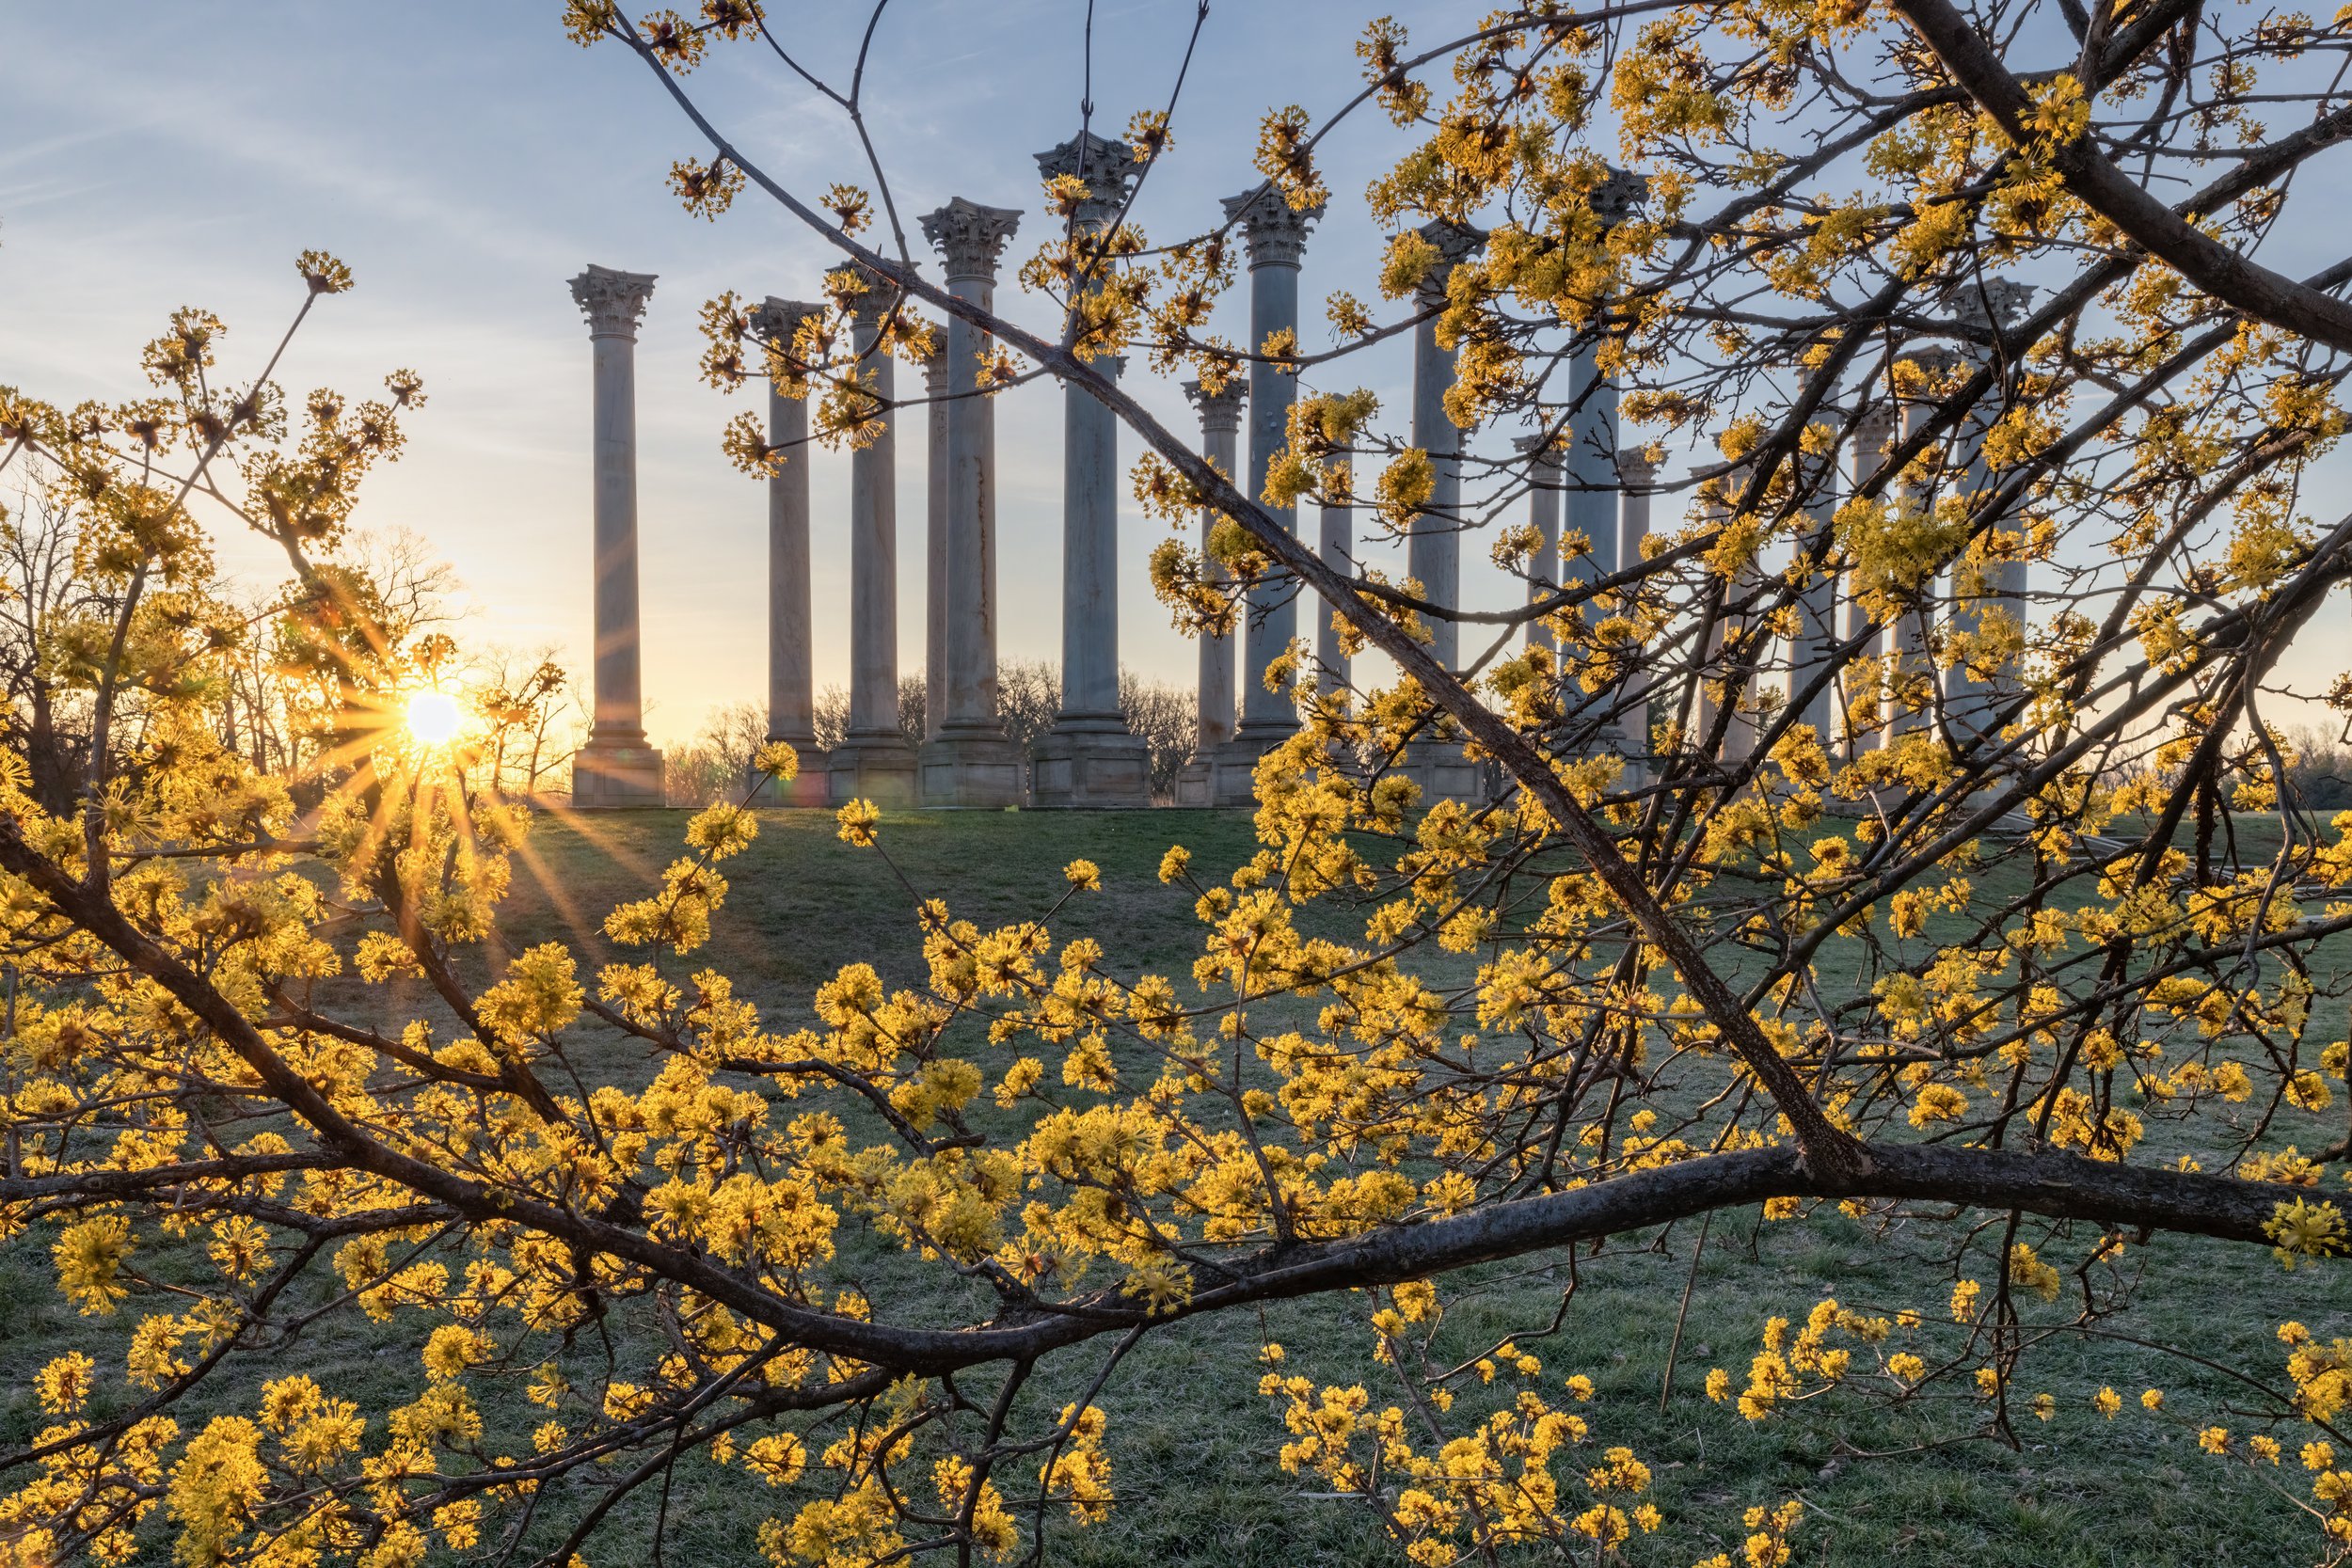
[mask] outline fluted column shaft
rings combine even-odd
[[[1894,704],[1889,727],[1892,735],[1901,735],[1931,726],[1935,719],[1937,674],[1931,662],[1930,634],[1936,613],[1937,583],[1932,578],[1919,586],[1915,600],[1899,614],[1891,641],[1895,659],[1894,676],[1902,691],[1916,693],[1923,677],[1926,683],[1926,706],[1914,706],[1899,699]],[[1939,411],[1931,391],[1909,400],[1902,410],[1902,435],[1907,443]],[[1957,366],[1957,356],[1947,348],[1932,347],[1909,354],[1932,385]],[[1936,486],[1931,484],[1902,497],[1905,503],[1931,512],[1937,501]]]
[[[1619,451],[1615,464],[1621,488],[1616,531],[1616,554],[1620,571],[1639,563],[1643,559],[1645,543],[1650,531],[1652,490],[1658,469],[1637,451]],[[1647,698],[1645,694],[1632,703],[1619,720],[1620,743],[1628,756],[1647,756],[1652,751]],[[1628,684],[1640,692],[1650,683],[1645,660],[1629,678]]]
[[[1810,490],[1804,505],[1808,524],[1796,545],[1794,562],[1810,575],[1799,589],[1799,624],[1796,635],[1789,640],[1787,701],[1793,703],[1834,660],[1837,644],[1834,533],[1834,519],[1838,503],[1836,457],[1834,453],[1800,454],[1794,459]],[[1817,739],[1825,749],[1831,745],[1837,706],[1835,681],[1828,681],[1805,704],[1797,721],[1812,726]]]
[[[1557,446],[1543,434],[1520,439],[1519,451],[1529,453],[1530,523],[1538,535],[1539,545],[1530,562],[1530,603],[1549,599],[1562,580],[1561,542],[1562,466]],[[1525,640],[1530,647],[1554,648],[1557,641],[1550,626],[1542,620],[1531,620],[1526,626]]]
[[[769,398],[769,441],[783,456],[782,465],[769,480],[769,573],[768,739],[787,741],[802,749],[814,746],[813,700],[813,649],[810,593],[810,499],[806,402],[785,395],[771,384]]]
[[[995,498],[994,406],[992,399],[977,395],[979,364],[993,350],[993,338],[961,318],[950,318],[947,328],[948,390],[947,437],[946,640],[947,667],[942,732],[996,738],[1004,735],[997,714],[997,626],[995,617]],[[951,293],[985,309],[993,308],[993,267],[986,274],[951,275],[947,280]]]
[[[1234,738],[1236,712],[1235,646],[1232,636],[1203,633],[1198,639],[1198,682],[1197,752],[1203,757]],[[1230,476],[1236,472],[1239,420],[1243,393],[1239,385],[1229,385],[1217,397],[1203,397],[1199,382],[1187,382],[1184,390],[1200,409],[1202,421],[1202,455],[1221,473]],[[1225,581],[1229,576],[1211,553],[1211,538],[1219,515],[1214,508],[1202,508],[1200,518],[1203,572],[1212,581]]]
[[[624,327],[600,322],[592,331],[594,388],[593,427],[594,626],[594,736],[631,742],[643,736],[634,371],[635,323]]]
[[[889,354],[876,348],[882,313],[888,308],[870,295],[853,322],[852,334],[861,381],[882,404],[880,435],[852,453],[850,501],[851,663],[850,736],[898,741],[898,613],[895,413],[889,406],[895,391],[894,363]]]
[[[786,395],[775,377],[769,382],[768,438],[776,465],[768,482],[769,545],[768,739],[787,741],[804,753],[814,749],[813,666],[810,530],[811,520],[809,422],[805,400]],[[771,297],[750,315],[753,336],[776,354],[788,354],[803,320],[822,310],[821,306]]]
[[[947,567],[949,451],[949,404],[946,402],[946,362],[944,348],[925,360],[924,370],[928,407],[925,670],[926,682],[925,739],[937,736],[944,721],[946,705],[948,571]]]
[[[1061,708],[1057,726],[1080,724],[1124,729],[1119,704],[1117,524],[1119,489],[1118,422],[1115,414],[1090,393],[1074,385],[1065,391],[1063,614]],[[1094,361],[1094,369],[1115,380],[1122,364],[1106,356]]]
[[[1983,649],[1968,644],[1998,619],[2024,628],[2028,571],[2024,559],[1971,562],[1964,558],[1954,567],[1951,625],[1963,642],[1963,657],[1950,671],[1947,707],[1959,738],[1989,733],[2019,688],[2013,660],[1986,667]],[[2034,288],[2012,279],[1992,277],[1961,296],[1960,315],[1994,334],[2013,324],[2028,308]],[[2003,393],[1997,374],[1973,411],[1966,431],[1966,463],[1963,487],[1972,508],[1993,483],[1983,449],[1987,436],[2003,412]],[[1968,360],[1978,368],[1997,368],[1995,347],[1971,344]],[[1997,519],[1978,524],[1979,539],[2009,531]]]
[[[1620,393],[1614,378],[1599,373],[1596,346],[1587,342],[1571,358],[1569,383],[1571,406],[1564,467],[1567,483],[1565,505],[1565,524],[1569,532],[1584,535],[1590,554],[1568,562],[1567,571],[1575,580],[1590,583],[1616,572],[1616,460]]]
[[[1841,675],[1844,756],[1850,762],[1883,740],[1884,671],[1866,683],[1851,661]],[[1850,493],[1858,495],[1883,464],[1896,423],[1891,406],[1881,401],[1866,406],[1857,417],[1847,453]],[[1842,595],[1840,639],[1844,642],[1858,642],[1855,659],[1882,659],[1887,645],[1885,628],[1849,585]]]
[[[1422,597],[1441,606],[1459,606],[1459,518],[1461,432],[1445,412],[1444,396],[1455,378],[1455,351],[1438,345],[1435,317],[1422,321],[1415,329],[1410,434],[1410,445],[1427,453],[1432,466],[1433,484],[1428,502],[1411,521],[1407,548],[1407,573],[1420,582]],[[1428,652],[1445,670],[1454,670],[1458,661],[1458,628],[1454,621],[1432,617],[1426,623],[1432,635]],[[1443,297],[1441,282],[1434,289],[1424,288],[1421,300],[1424,308]]]
[[[1248,590],[1240,738],[1272,743],[1295,731],[1299,723],[1288,690],[1268,690],[1263,677],[1267,667],[1287,649],[1296,633],[1296,584],[1281,574],[1268,574]],[[1262,500],[1270,462],[1287,442],[1287,416],[1295,394],[1295,376],[1261,358],[1249,365],[1248,496]],[[1270,335],[1285,329],[1295,331],[1298,322],[1298,263],[1279,251],[1253,248],[1249,271],[1252,347],[1263,345]],[[1295,535],[1295,508],[1268,508],[1277,525]]]
[[[1355,569],[1352,505],[1345,499],[1326,499],[1320,507],[1319,555],[1324,564],[1339,575],[1354,577]],[[1319,691],[1327,694],[1345,688],[1350,678],[1350,660],[1343,646],[1334,608],[1316,599],[1309,601],[1317,617],[1315,638]]]

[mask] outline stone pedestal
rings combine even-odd
[[[918,758],[919,800],[925,807],[953,809],[1001,809],[1022,805],[1022,768],[1016,747],[1000,733],[960,733],[947,729],[922,747]]]
[[[1410,778],[1421,790],[1417,810],[1425,811],[1443,800],[1473,804],[1483,801],[1489,793],[1485,768],[1470,758],[1460,743],[1440,741],[1408,742],[1402,761],[1388,772]]]
[[[644,743],[642,735],[633,741],[599,734],[575,753],[572,765],[572,803],[575,809],[660,808],[665,804],[663,753]]]
[[[1089,729],[1059,725],[1041,738],[1032,754],[1032,804],[1041,808],[1091,809],[1135,809],[1151,805],[1149,748],[1144,738],[1119,727]]]
[[[824,776],[829,787],[829,803],[835,807],[862,798],[884,807],[911,807],[918,802],[918,757],[898,734],[885,736],[850,736],[823,756]]]
[[[812,749],[801,752],[801,770],[790,783],[770,777],[762,778],[754,788],[746,779],[747,787],[753,787],[749,801],[755,807],[821,809],[832,805],[827,754]]]
[[[1174,804],[1193,808],[1247,809],[1255,807],[1254,768],[1264,750],[1252,741],[1229,740],[1200,752],[1186,762],[1175,781]]]

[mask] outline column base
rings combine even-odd
[[[1174,782],[1173,792],[1174,804],[1181,808],[1200,809],[1214,805],[1213,765],[1197,753],[1182,765]]]
[[[1485,767],[1471,760],[1459,743],[1440,741],[1409,742],[1399,764],[1388,770],[1390,776],[1403,775],[1420,787],[1418,808],[1424,811],[1444,800],[1475,806],[1486,802],[1490,793]]]
[[[839,806],[859,799],[869,800],[879,806],[899,808],[916,804],[917,756],[902,737],[895,733],[886,736],[850,736],[825,755],[830,804]]]
[[[924,744],[919,754],[919,805],[934,809],[1004,809],[1023,804],[1022,763],[1015,747],[1000,734],[946,732]]]
[[[831,804],[827,753],[818,751],[812,739],[783,737],[789,740],[798,754],[801,768],[789,783],[771,776],[760,777],[749,802],[756,808],[822,809]]]
[[[1194,809],[1254,809],[1257,803],[1254,784],[1254,767],[1268,746],[1234,738],[1196,753],[1181,768],[1174,784],[1174,804]]]
[[[1032,804],[1042,809],[1136,809],[1152,805],[1148,742],[1124,729],[1057,728],[1041,737],[1032,752]]]
[[[575,754],[572,763],[572,807],[577,810],[660,808],[665,805],[664,763],[661,752],[644,744],[642,738],[628,740],[594,736]]]

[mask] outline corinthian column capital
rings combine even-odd
[[[827,308],[824,304],[790,300],[775,296],[767,296],[760,305],[747,313],[746,321],[753,335],[763,342],[788,349],[794,341],[803,322],[822,315]]]
[[[618,338],[633,342],[657,275],[630,273],[591,264],[570,281],[571,293],[590,325],[592,338]]]
[[[1236,375],[1228,379],[1220,390],[1213,394],[1205,393],[1200,381],[1188,380],[1181,384],[1184,394],[1200,413],[1204,435],[1221,433],[1232,434],[1239,431],[1242,406],[1247,395],[1247,385]]]
[[[1595,214],[1613,225],[1623,222],[1632,210],[1646,200],[1649,189],[1649,180],[1644,175],[1609,166],[1607,173],[1589,199]]]
[[[1900,357],[1912,362],[1925,384],[1915,391],[1898,394],[1913,402],[1934,402],[1936,385],[1949,377],[1961,365],[1962,357],[1954,349],[1939,344],[1905,348]]]
[[[1227,221],[1242,226],[1252,269],[1263,266],[1299,267],[1310,225],[1321,219],[1326,208],[1320,201],[1306,209],[1295,209],[1280,192],[1268,184],[1222,200]]]
[[[1443,219],[1434,219],[1419,227],[1416,232],[1438,250],[1439,261],[1422,279],[1416,291],[1425,305],[1443,298],[1452,270],[1473,254],[1486,236],[1475,228]]]
[[[1076,202],[1073,215],[1080,230],[1099,231],[1116,219],[1143,167],[1126,143],[1082,131],[1078,135],[1035,156],[1041,177],[1049,182],[1066,176],[1084,183],[1087,194]]]
[[[1514,451],[1535,459],[1533,467],[1555,470],[1561,467],[1563,456],[1558,436],[1549,431],[1514,437]]]
[[[993,284],[1003,248],[1016,230],[1020,216],[1018,210],[988,207],[959,197],[941,208],[921,216],[919,222],[927,240],[943,254],[946,281],[971,280]]]
[[[1852,438],[1855,451],[1874,462],[1893,441],[1897,423],[1896,410],[1890,403],[1881,400],[1866,404],[1855,417]]]
[[[2036,291],[2035,286],[2008,277],[1994,277],[1962,287],[1955,303],[1961,319],[1984,328],[1995,325],[2005,328],[2014,325],[2025,314]]]

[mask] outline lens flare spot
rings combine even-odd
[[[405,727],[414,739],[427,746],[442,746],[455,738],[462,726],[464,716],[458,701],[448,693],[430,689],[421,689],[409,694],[405,705]]]

